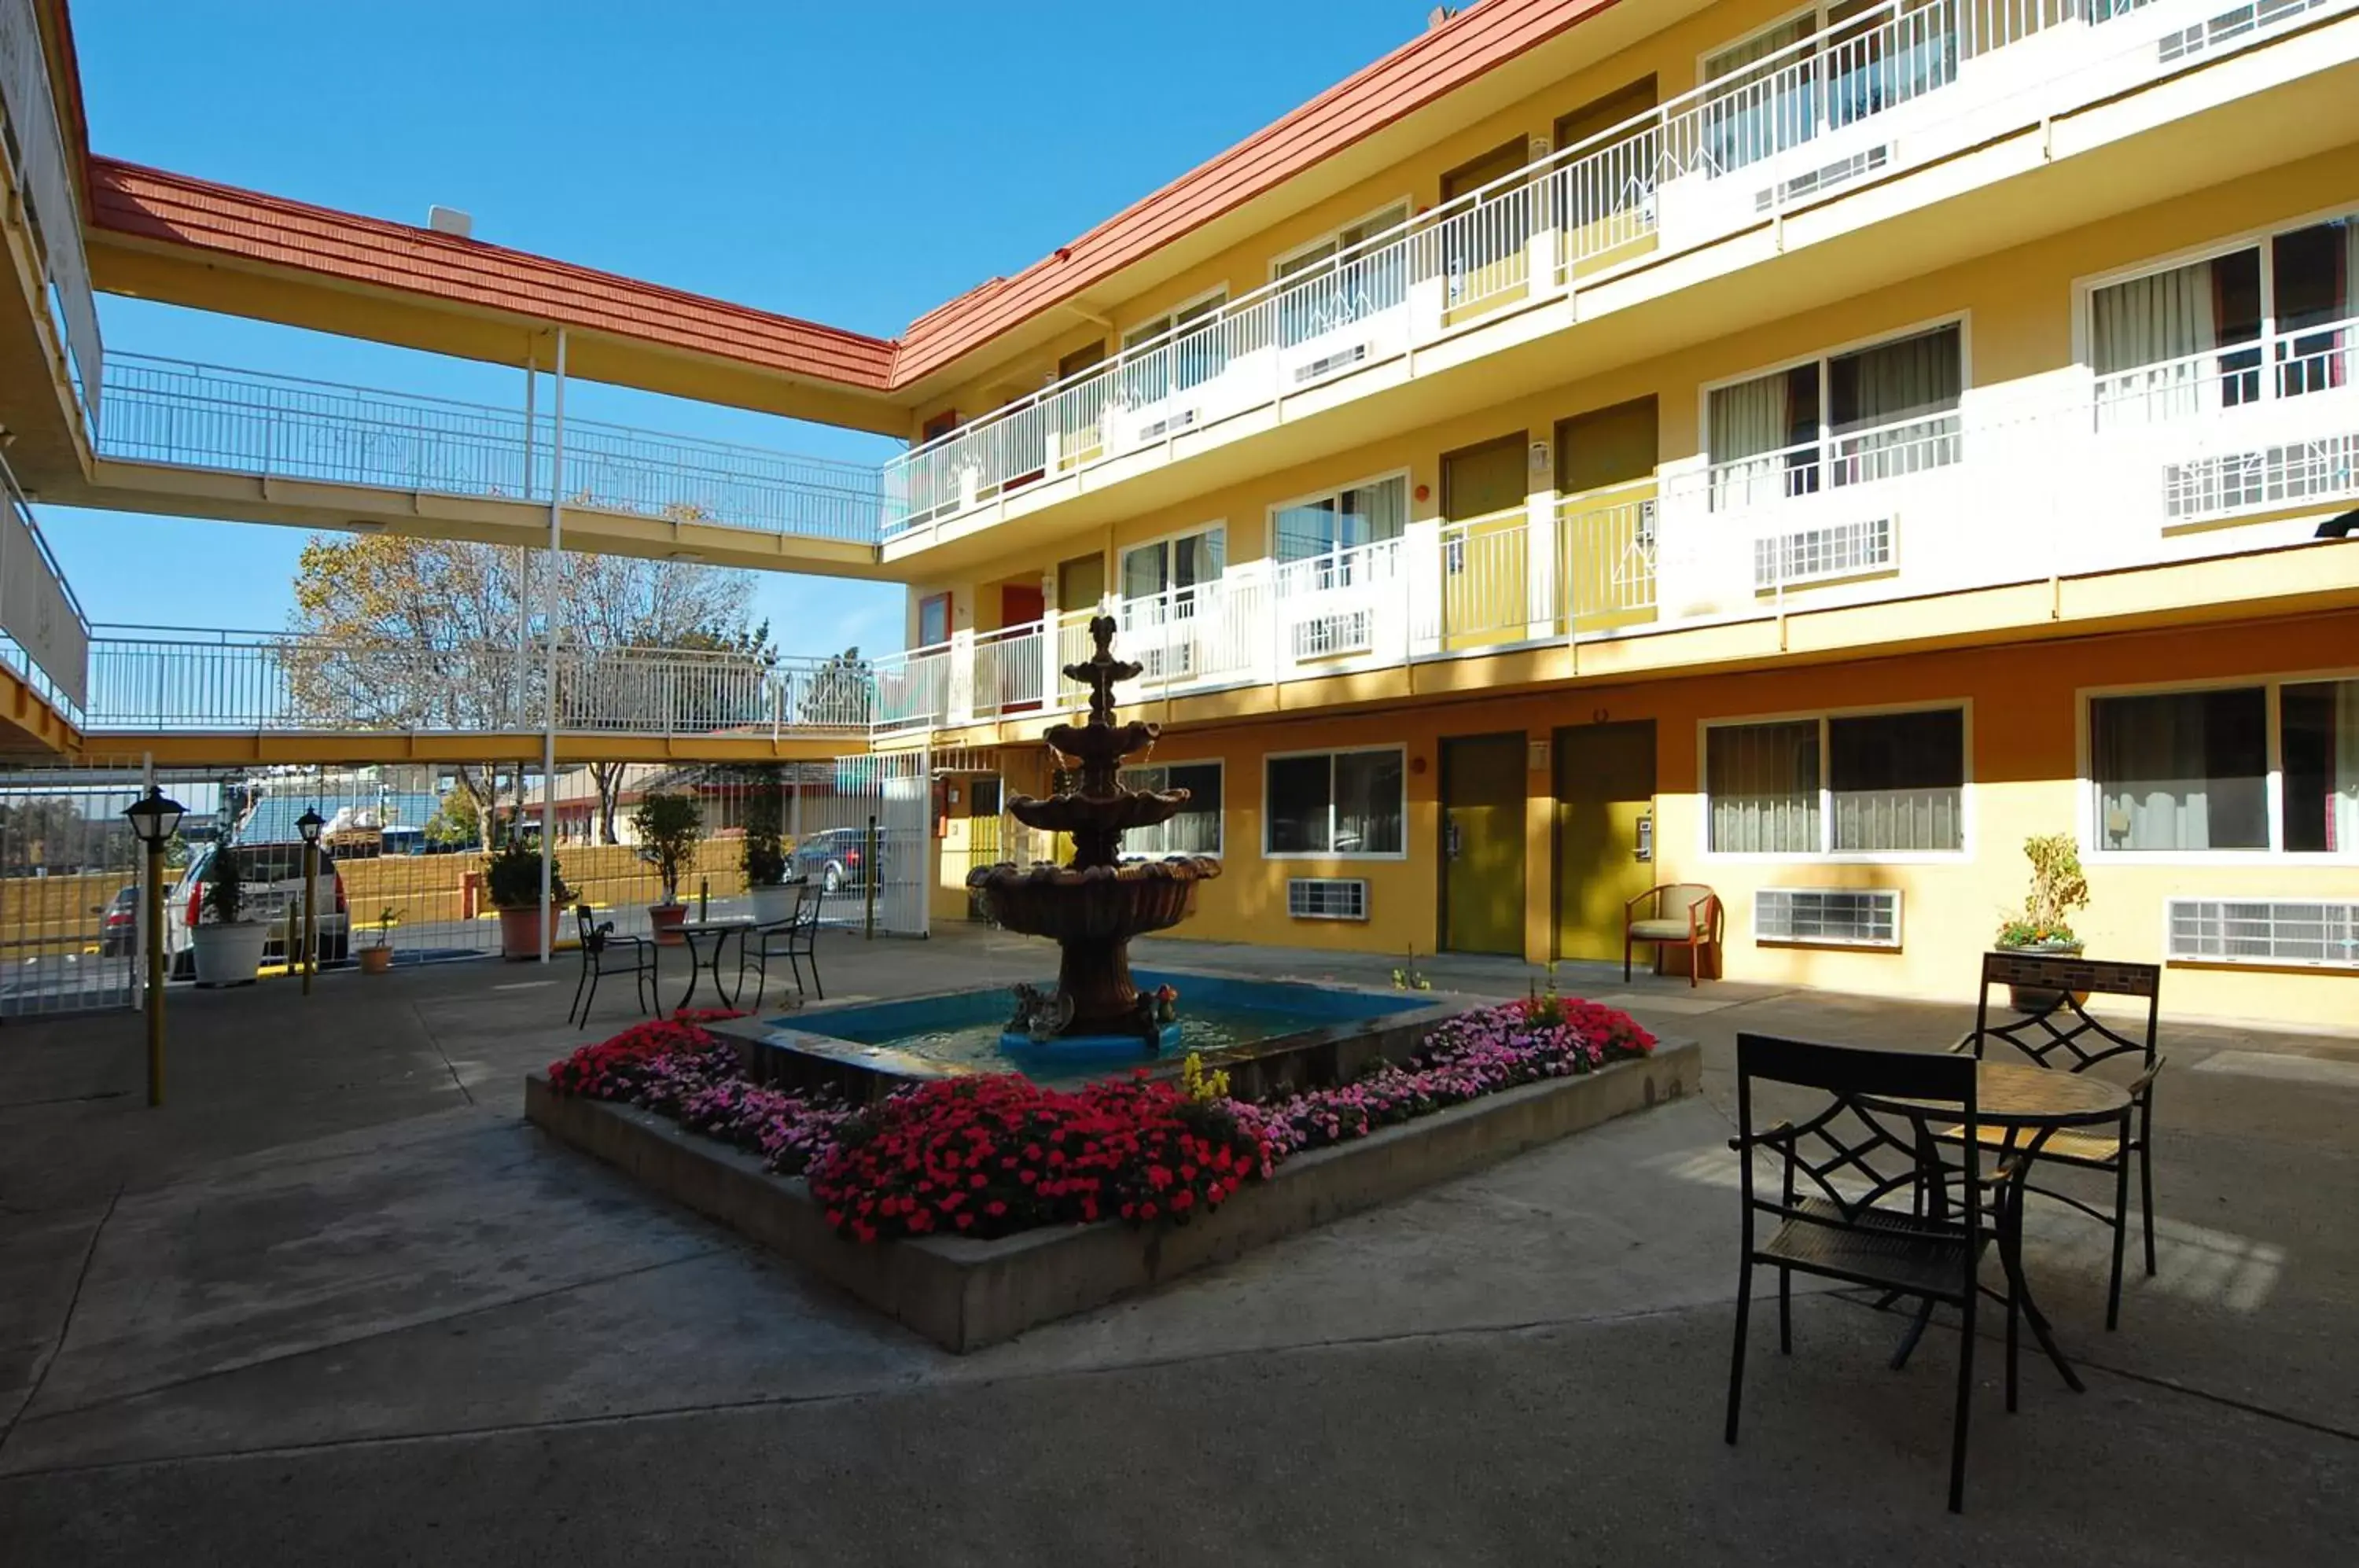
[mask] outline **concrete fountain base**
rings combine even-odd
[[[1700,1051],[1693,1041],[1663,1041],[1648,1059],[1614,1064],[1585,1076],[1545,1081],[1493,1094],[1287,1161],[1270,1181],[1248,1183],[1210,1215],[1178,1228],[1137,1228],[1117,1222],[1037,1230],[994,1241],[930,1237],[860,1245],[836,1235],[803,1181],[769,1173],[756,1157],[690,1132],[651,1112],[557,1094],[539,1073],[527,1078],[526,1116],[551,1136],[629,1174],[653,1190],[806,1267],[951,1351],[962,1354],[1012,1337],[1025,1329],[1114,1300],[1601,1123],[1700,1092]]]

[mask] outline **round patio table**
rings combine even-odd
[[[2060,1130],[2120,1122],[2125,1135],[2133,1102],[2127,1087],[2091,1073],[2076,1073],[2024,1062],[1982,1061],[1977,1069],[1977,1119],[1980,1129],[2002,1135],[1995,1149],[2006,1174],[1996,1208],[1996,1237],[2008,1284],[2007,1409],[2017,1409],[2016,1343],[2018,1311],[2069,1388],[2084,1393],[2084,1386],[2057,1343],[2051,1327],[2032,1294],[2022,1261],[2022,1219],[2027,1181],[2042,1147]],[[1899,1097],[1861,1095],[1861,1102],[1912,1119],[1925,1137],[1924,1119],[1930,1114],[1955,1116],[1955,1107]],[[1905,1362],[1930,1315],[1930,1302],[1919,1314],[1893,1359],[1896,1368]],[[1951,1126],[1942,1132],[1953,1142],[1962,1129]]]
[[[717,999],[734,1007],[735,997],[723,988],[720,964],[732,935],[741,938],[754,928],[756,921],[745,916],[684,922],[676,929],[690,951],[690,980],[676,1010],[687,1008],[696,991],[700,974],[710,972]]]

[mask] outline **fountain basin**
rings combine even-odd
[[[886,1002],[829,1004],[771,1018],[734,1020],[710,1027],[749,1043],[748,1067],[758,1079],[800,1088],[830,1088],[863,1102],[927,1079],[982,1073],[1018,1073],[1034,1081],[1067,1088],[1145,1069],[1153,1076],[1173,1075],[1190,1051],[1231,1075],[1233,1093],[1246,1097],[1346,1081],[1376,1057],[1402,1061],[1436,1025],[1465,1009],[1466,1002],[1438,1002],[1431,995],[1157,969],[1138,971],[1133,978],[1147,990],[1168,984],[1180,993],[1178,1039],[1153,1051],[1136,1031],[1099,1043],[1060,1039],[1002,1048],[1011,999],[1006,989],[967,989]]]
[[[990,918],[1005,930],[1054,939],[1062,949],[1057,991],[1072,1003],[1072,1015],[1061,1035],[1099,1040],[1142,1033],[1138,1019],[1139,988],[1129,968],[1126,945],[1131,938],[1170,928],[1184,918],[1195,883],[1220,876],[1221,863],[1210,857],[1173,856],[1089,866],[1006,863],[976,869],[967,878]],[[1130,799],[1169,812],[1151,796]],[[1046,806],[1071,804],[1061,800],[1035,803]]]

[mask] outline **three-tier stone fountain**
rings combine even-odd
[[[989,918],[1006,930],[1054,939],[1062,953],[1054,992],[1018,987],[1018,1009],[1002,1041],[1011,1051],[1054,1041],[1070,1051],[1142,1043],[1159,1051],[1177,1044],[1180,1031],[1171,1007],[1139,992],[1127,959],[1131,938],[1172,927],[1184,918],[1194,884],[1221,875],[1220,862],[1206,856],[1124,859],[1120,851],[1125,832],[1167,822],[1189,802],[1189,790],[1149,791],[1125,789],[1119,780],[1123,761],[1153,746],[1160,729],[1149,722],[1114,723],[1114,686],[1138,677],[1142,666],[1113,657],[1114,618],[1101,615],[1090,623],[1093,656],[1062,671],[1091,692],[1086,723],[1051,725],[1043,737],[1079,784],[1043,800],[1019,795],[1007,801],[1008,813],[1031,829],[1068,835],[1074,853],[1069,863],[1003,864],[977,869],[967,879]]]
[[[1179,924],[1196,884],[1220,875],[1221,862],[1209,856],[1124,857],[1124,832],[1168,822],[1190,802],[1188,790],[1141,791],[1121,786],[1121,764],[1156,742],[1158,725],[1115,722],[1114,688],[1141,672],[1112,653],[1114,620],[1101,615],[1091,624],[1094,655],[1063,671],[1091,692],[1086,723],[1053,724],[1043,737],[1076,776],[1076,786],[1042,800],[1016,796],[1007,810],[1028,827],[1070,837],[1073,853],[1067,864],[997,865],[972,872],[967,882],[986,914],[1006,930],[1055,940],[1061,955],[1056,985],[1018,985],[1013,1021],[1006,989],[972,988],[803,1007],[783,1015],[713,1025],[744,1040],[756,1078],[870,1100],[912,1083],[963,1074],[1015,1072],[1048,1084],[1074,1084],[1136,1071],[1174,1073],[1189,1052],[1229,1074],[1236,1093],[1250,1096],[1348,1080],[1378,1058],[1400,1060],[1440,1020],[1462,1007],[1425,995],[1180,970],[1132,973],[1129,940]]]

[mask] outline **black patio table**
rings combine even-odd
[[[2023,1062],[1983,1061],[1977,1070],[1977,1118],[1980,1128],[2003,1135],[1995,1149],[2006,1175],[1997,1213],[1997,1240],[2011,1298],[2069,1388],[2085,1393],[2085,1387],[2059,1346],[2049,1323],[2032,1295],[2022,1261],[2022,1221],[2027,1181],[2043,1146],[2059,1130],[2114,1123],[2125,1125],[2133,1103],[2127,1087],[2090,1073],[2075,1073]],[[1912,1119],[1922,1138],[1931,1138],[1923,1117],[1936,1107],[1905,1098],[1860,1096],[1863,1103]],[[1930,1316],[1930,1302],[1918,1314],[1892,1359],[1896,1368],[1905,1364]],[[2006,1408],[2017,1409],[2016,1317],[2009,1312]]]
[[[733,934],[741,940],[756,923],[746,916],[687,921],[675,928],[690,949],[690,962],[689,982],[676,1010],[686,1009],[697,990],[699,974],[710,971],[717,1000],[734,1007],[735,997],[723,988],[720,967],[722,957]],[[702,943],[709,940],[711,943],[709,956]]]

